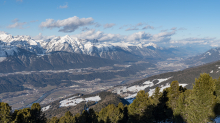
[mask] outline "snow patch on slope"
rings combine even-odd
[[[84,101],[89,102],[89,101],[93,101],[97,102],[101,100],[102,99],[98,96],[91,97],[85,98],[76,98],[76,96],[60,101],[60,107],[77,106],[76,105]]]
[[[4,61],[6,58],[7,57],[0,57],[0,62]]]
[[[173,77],[167,77],[169,78],[159,79],[154,79],[159,81],[156,85],[168,80]],[[154,81],[154,80],[153,79],[153,81]]]
[[[47,106],[42,108],[41,110],[42,112],[47,111],[50,107],[50,105]]]

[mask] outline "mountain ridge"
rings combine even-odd
[[[58,51],[62,51],[74,53],[83,54],[104,58],[115,60],[123,60],[119,58],[127,54],[127,58],[132,57],[129,59],[149,58],[153,58],[151,59],[157,58],[165,60],[166,59],[173,56],[178,55],[174,52],[178,49],[172,48],[162,48],[151,42],[100,42],[96,39],[91,40],[74,38],[67,35],[62,37],[58,36],[59,37],[54,37],[42,40],[36,40],[32,38],[29,36],[13,36],[9,34],[5,33],[1,33],[0,36],[0,57],[2,57],[13,56],[15,52],[18,52],[16,48],[21,48],[34,53],[39,54],[47,54],[51,52]],[[167,52],[168,51],[170,51],[166,54],[162,52]]]

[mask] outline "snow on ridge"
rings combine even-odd
[[[158,80],[159,82],[155,84],[156,85],[168,80],[173,77],[167,77],[169,78],[156,79],[155,79],[151,81],[147,81],[142,84],[152,85],[153,87],[153,84],[154,86],[153,81]]]
[[[153,84],[153,82],[147,81],[146,81],[142,84]]]
[[[47,106],[42,108],[41,111],[43,112],[47,110],[52,106],[49,105]]]
[[[130,95],[126,97],[124,97],[124,99],[128,99],[135,98],[137,95],[137,93]]]
[[[6,58],[7,57],[0,57],[0,62],[4,61]]]
[[[210,51],[209,53],[208,51],[205,55],[206,55],[206,54],[211,55]]]
[[[137,92],[141,90],[143,90],[148,87],[151,87],[152,85],[153,84],[149,85],[145,85],[143,86],[135,85],[128,88],[127,87],[127,91],[133,92]]]
[[[78,96],[76,96],[60,101],[60,107],[77,106],[76,105],[84,101],[89,102],[89,101],[93,101],[97,102],[101,100],[102,99],[98,96],[91,97],[85,98],[75,98]]]
[[[6,34],[8,33],[2,32],[0,30],[0,40],[4,40],[9,36],[11,35]]]
[[[171,78],[173,77],[167,77],[169,78],[159,79],[154,79],[160,81],[156,84],[155,85],[159,84],[170,79]],[[153,81],[154,81],[154,80],[153,79]]]

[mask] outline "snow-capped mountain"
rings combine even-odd
[[[41,47],[40,43],[39,43],[31,38],[30,36],[14,36],[4,33],[0,33],[0,57],[5,57],[14,55],[18,53],[19,52],[18,48],[20,48],[33,52],[33,53],[42,54],[44,53],[44,49]]]
[[[92,56],[96,56],[104,58],[113,59],[117,60],[120,59],[121,55],[128,54],[132,55],[145,56],[149,56],[153,57],[158,55],[157,54],[155,50],[157,48],[156,44],[151,43],[147,44],[139,44],[120,42],[109,43],[107,42],[100,42],[97,40],[96,39],[92,40],[81,39],[75,38],[71,38],[70,36],[66,35],[67,36],[60,37],[56,37],[52,39],[46,41],[42,41],[40,42],[41,46],[45,49],[47,53],[55,51],[64,51],[77,53],[90,55]],[[140,51],[143,50],[144,48],[144,51]]]
[[[67,35],[62,37],[54,37],[49,39],[43,40],[35,40],[29,36],[13,36],[9,34],[1,32],[0,35],[0,57],[5,57],[14,55],[18,53],[19,52],[18,48],[24,49],[33,53],[40,54],[46,54],[57,51],[62,51],[74,53],[82,54],[104,58],[116,60],[128,61],[136,59],[137,60],[145,58],[149,58],[164,59],[174,56],[175,54],[173,49],[166,49],[158,47],[157,45],[153,43],[135,42],[99,42],[97,39],[91,40],[74,38]]]

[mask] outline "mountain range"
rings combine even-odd
[[[91,40],[74,38],[67,35],[62,37],[55,37],[42,40],[36,40],[32,38],[29,36],[13,36],[9,34],[5,33],[1,32],[3,33],[0,33],[0,56],[2,60],[3,58],[4,57],[13,56],[19,53],[19,49],[23,49],[36,54],[50,54],[51,52],[62,51],[93,56],[114,60],[123,61],[134,61],[134,59],[137,61],[142,59],[165,60],[172,57],[188,55],[187,53],[186,53],[182,55],[179,55],[183,53],[177,48],[165,48],[159,47],[155,44],[153,43],[139,42],[100,42],[96,39]]]

